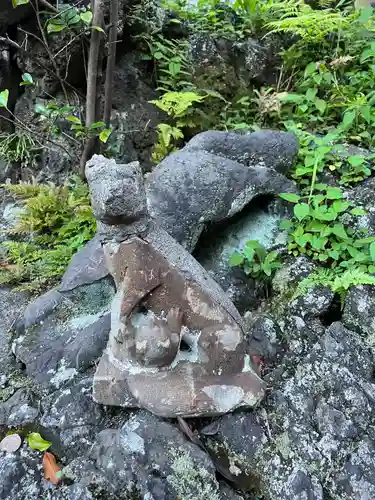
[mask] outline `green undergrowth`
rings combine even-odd
[[[90,204],[88,186],[78,179],[74,178],[63,186],[23,183],[14,185],[6,184],[1,187],[18,199],[23,210],[18,214],[16,225],[5,232],[9,239],[2,244],[3,262],[0,267],[0,284],[17,285],[19,289],[38,292],[57,283],[70,261],[73,254],[95,235],[96,226]]]
[[[276,36],[285,41],[276,83],[268,87],[243,89],[231,95],[221,93],[220,78],[208,88],[198,85],[191,71],[188,48],[183,40],[174,41],[174,58],[168,56],[172,46],[165,44],[159,35],[153,55],[161,97],[155,104],[170,116],[171,123],[159,125],[159,141],[155,148],[155,160],[160,161],[165,155],[179,147],[192,133],[207,129],[252,131],[261,128],[273,128],[291,131],[297,135],[300,147],[296,165],[288,175],[298,186],[300,195],[280,194],[285,202],[290,204],[291,218],[280,227],[288,233],[288,253],[294,256],[305,255],[318,262],[322,269],[303,284],[303,288],[317,284],[328,286],[342,298],[352,285],[373,283],[375,267],[375,241],[365,224],[368,207],[357,205],[348,201],[347,192],[358,183],[372,176],[374,170],[375,110],[375,92],[373,85],[375,74],[375,17],[372,8],[355,9],[353,1],[318,1],[307,4],[301,0],[278,2],[274,0],[198,1],[195,8],[180,0],[165,0],[165,6],[177,14],[174,22],[187,24],[194,33],[207,33],[216,40],[241,41],[251,37],[263,40]],[[268,280],[279,266],[281,257],[273,251],[267,256],[264,249],[250,241],[233,255],[230,265],[241,265],[250,276]],[[172,96],[175,104],[168,108],[166,104]],[[155,46],[156,41],[150,40],[150,45]],[[181,112],[176,114],[178,104]],[[348,145],[358,147],[351,150]]]
[[[287,175],[297,184],[299,195],[281,194],[282,199],[290,208],[291,217],[282,223],[281,229],[287,232],[287,253],[294,256],[305,255],[317,262],[320,270],[301,286],[326,285],[342,297],[351,285],[372,282],[375,269],[375,239],[366,225],[368,207],[349,202],[348,191],[374,174],[375,108],[375,15],[371,8],[355,10],[353,0],[317,0],[308,4],[301,0],[278,1],[274,0],[199,0],[194,7],[184,0],[163,0],[164,7],[173,12],[170,23],[182,28],[171,41],[161,29],[139,35],[136,41],[142,44],[152,65],[154,81],[161,95],[152,103],[167,114],[168,120],[157,125],[158,138],[153,155],[155,164],[180,147],[194,134],[209,129],[247,131],[268,128],[292,131],[297,135],[300,148],[295,165]],[[74,252],[93,235],[95,226],[89,206],[87,189],[76,181],[66,186],[5,187],[24,200],[26,210],[12,236],[13,241],[6,243],[7,256],[0,272],[2,283],[16,283],[37,288],[55,282],[62,273]],[[280,51],[275,84],[261,87],[255,84],[223,87],[224,68],[220,68],[211,78],[197,79],[193,71],[188,37],[193,33],[209,35],[218,46],[255,39],[266,45],[276,39],[284,48]],[[258,279],[269,280],[281,264],[282,256],[250,241],[235,253],[230,264],[243,266],[247,274]]]

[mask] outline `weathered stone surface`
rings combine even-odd
[[[288,305],[289,312],[304,319],[306,319],[320,316],[327,312],[333,300],[334,296],[333,292],[328,287],[318,286],[314,287],[305,294],[295,298]]]
[[[103,252],[100,239],[96,236],[74,255],[71,262],[63,276],[60,284],[58,288],[60,292],[66,292],[83,285],[88,285],[104,278],[108,275],[108,271],[105,265]]]
[[[0,426],[21,428],[25,425],[30,424],[35,422],[39,414],[39,410],[33,406],[33,403],[30,396],[27,391],[23,389],[19,389],[16,393],[5,402],[0,404]]]
[[[150,101],[158,99],[159,95],[150,85],[151,77],[147,73],[141,53],[134,51],[125,54],[117,61],[113,77],[113,118],[119,134],[113,134],[113,138],[109,138],[109,145],[113,151],[113,157],[120,163],[127,163],[133,161],[139,161],[143,170],[150,170],[152,166],[151,157],[152,150],[157,139],[156,124],[168,122],[168,117]],[[129,18],[134,16],[134,11],[132,11]]]
[[[11,339],[11,328],[16,321],[20,313],[27,302],[27,294],[22,293],[18,293],[3,287],[0,287],[0,301],[1,305],[0,324],[0,378],[2,379],[2,383],[0,387],[0,401],[2,401],[14,393],[14,389],[10,376],[15,370],[14,359],[11,353],[10,345]]]
[[[345,300],[342,321],[345,326],[363,336],[364,339],[368,346],[375,347],[375,287],[371,285],[364,285],[360,286],[352,287],[349,291]]]
[[[327,497],[342,500],[371,498],[374,487],[373,428],[375,387],[372,373],[373,357],[358,335],[345,329],[339,322],[329,327],[321,338],[301,361],[292,374],[285,373],[283,379],[270,395],[263,408],[249,414],[226,415],[219,422],[203,429],[206,443],[215,459],[232,474],[234,482],[267,498],[293,499],[298,498],[322,499]],[[353,451],[353,441],[357,443]]]
[[[176,427],[154,417],[148,413],[141,412],[131,418],[118,430],[104,430],[98,435],[97,442],[91,455],[95,461],[96,466],[104,475],[115,490],[117,494],[121,492],[132,493],[135,497],[159,500],[174,500],[178,498],[196,500],[220,500],[219,486],[215,478],[215,470],[208,456],[194,444],[190,443]]]
[[[195,260],[171,236],[147,219],[146,199],[140,170],[135,164],[119,165],[95,155],[85,168],[93,200],[94,213],[105,229],[110,228],[109,233],[103,235],[104,241],[115,238],[104,245],[107,266],[116,283],[117,293],[112,305],[112,327],[107,349],[103,355],[94,378],[94,399],[104,404],[131,407],[144,407],[161,416],[190,416],[222,414],[240,407],[255,406],[263,396],[263,383],[252,370],[249,357],[246,353],[241,318],[233,305],[221,289]],[[187,346],[187,350],[181,350],[181,341]]]
[[[24,500],[34,498],[42,498],[43,490],[41,483],[42,471],[40,456],[39,452],[34,452],[24,446],[17,454],[11,453],[8,454],[0,451],[0,500]]]
[[[53,390],[69,382],[77,376],[79,372],[84,372],[92,366],[100,355],[107,341],[110,327],[109,305],[114,293],[113,284],[107,278],[89,285],[83,286],[63,295],[53,290],[29,304],[24,314],[16,324],[18,334],[13,343],[13,351],[16,357],[25,364],[27,373],[37,384],[48,390]]]
[[[228,219],[240,212],[254,199],[262,195],[277,195],[281,192],[290,192],[295,190],[293,184],[281,174],[264,166],[247,166],[226,158],[199,149],[191,151],[188,145],[182,150],[165,158],[153,171],[147,179],[146,188],[149,210],[152,217],[156,219],[169,234],[190,251],[194,249],[202,232],[208,224]]]
[[[291,133],[271,130],[262,130],[246,134],[242,134],[234,132],[209,131],[198,134],[190,140],[185,149],[194,150],[202,150],[212,154],[238,162],[248,166],[257,166],[259,165],[271,168],[281,173],[287,172],[292,166],[298,152],[298,141],[295,135]]]
[[[262,84],[276,82],[274,68],[276,64],[275,47],[271,44],[262,42],[252,39],[234,42],[224,38],[218,39],[207,33],[193,33],[189,39],[189,55],[191,63],[191,69],[194,83],[201,89],[214,88],[224,96],[230,98],[246,89],[255,82]]]
[[[55,451],[61,459],[67,460],[71,460],[88,452],[94,442],[96,434],[99,430],[104,417],[102,408],[92,400],[92,378],[85,378],[73,384],[69,388],[61,389],[55,392],[47,398],[43,400],[43,415],[40,421],[41,426],[47,430],[43,430],[43,435],[52,441]]]
[[[261,357],[267,360],[271,360],[275,355],[279,344],[281,340],[282,333],[280,328],[273,318],[265,314],[247,312],[244,317],[246,330],[248,333],[248,339],[249,351],[253,354]]]

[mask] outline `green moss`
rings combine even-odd
[[[174,489],[180,500],[220,500],[220,495],[218,483],[207,470],[202,467],[197,467],[188,452],[180,450],[174,450],[171,452],[174,459],[171,465],[173,473],[167,476],[167,481]]]

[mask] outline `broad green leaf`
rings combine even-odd
[[[32,85],[34,83],[33,80],[32,76],[28,73],[24,73],[23,75],[22,73],[22,80],[23,80],[20,84],[20,86],[28,85]]]
[[[95,129],[100,128],[105,126],[105,123],[103,121],[99,121],[94,123],[93,123],[90,128],[91,129]]]
[[[61,32],[62,31],[66,28],[66,25],[55,22],[50,21],[47,25],[47,32],[48,34]]]
[[[316,70],[316,62],[311,62],[306,66],[304,74],[305,78],[313,74]]]
[[[245,246],[253,249],[257,249],[261,246],[259,242],[256,240],[248,240],[247,242],[246,240]]]
[[[34,433],[30,433],[27,437],[27,441],[30,448],[34,450],[43,451],[45,451],[53,444],[43,439],[39,433],[33,432]]]
[[[9,90],[7,89],[3,90],[5,91],[0,92],[0,108],[7,108],[9,95]]]
[[[12,4],[13,8],[16,8],[17,6],[24,5],[29,3],[29,0],[12,0]]]
[[[342,122],[345,128],[349,128],[351,126],[355,119],[356,115],[356,111],[354,110],[350,110],[345,113],[343,118],[343,122]]]
[[[364,209],[358,208],[353,208],[350,212],[352,215],[361,216],[366,214],[367,213]]]
[[[107,129],[109,128],[105,129],[99,134],[99,138],[101,142],[106,143],[108,140],[112,132],[112,129]]]
[[[72,115],[70,115],[66,117],[66,121],[67,120],[70,122],[77,124],[82,125],[82,124],[81,120],[77,117]]]
[[[277,251],[275,250],[267,254],[265,261],[266,262],[270,263],[276,260],[277,259],[279,255]]]
[[[317,88],[309,88],[306,93],[306,96],[305,96],[308,101],[314,101],[317,93]]]
[[[302,221],[310,212],[310,206],[306,203],[300,203],[294,206],[294,214],[299,221]]]
[[[291,222],[292,221],[286,220],[284,220],[280,222],[279,227],[281,229],[289,229],[294,226],[293,225]]]
[[[79,16],[82,21],[86,24],[88,25],[91,24],[92,19],[93,15],[91,10],[87,10],[87,11],[80,14]]]
[[[375,262],[375,242],[371,243],[369,248],[370,252],[370,256],[373,262]]]
[[[327,189],[327,193],[326,195],[327,199],[333,200],[337,200],[342,198],[343,195],[341,189],[337,187],[330,187]]]
[[[280,101],[285,102],[300,103],[303,101],[304,97],[303,95],[291,93],[289,93],[284,96],[280,98]]]
[[[298,203],[300,199],[300,196],[296,194],[292,193],[283,193],[279,194],[279,197],[289,202],[294,203]]]
[[[316,107],[320,113],[321,114],[323,114],[327,107],[327,103],[323,99],[318,98],[314,101]]]
[[[255,250],[252,248],[245,246],[244,247],[242,250],[244,255],[249,262],[252,262],[254,258],[255,254]]]
[[[339,260],[340,256],[339,252],[336,250],[330,250],[328,253],[329,257],[330,257],[335,260]]]
[[[335,200],[332,205],[333,209],[338,213],[346,211],[349,208],[350,204],[350,203],[345,201],[339,200]]]
[[[234,252],[230,258],[229,263],[230,267],[234,267],[242,265],[244,261],[244,259],[243,255],[238,252]]]
[[[365,160],[363,156],[358,155],[354,155],[347,158],[348,162],[354,167],[355,167],[359,166],[363,164]]]
[[[345,240],[348,239],[348,236],[344,227],[342,223],[336,223],[332,228],[332,233],[341,238]]]
[[[325,246],[328,240],[327,238],[323,238],[316,235],[313,235],[313,237],[311,241],[311,245],[314,249],[319,250],[323,249]]]
[[[369,244],[370,243],[375,242],[375,237],[367,237],[369,238],[364,238],[356,240],[356,244],[361,245]]]

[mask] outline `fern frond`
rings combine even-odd
[[[342,13],[327,9],[323,11],[316,11],[312,10],[306,13],[300,14],[294,17],[283,17],[280,20],[268,22],[267,26],[271,33],[286,32],[292,33],[300,36],[303,40],[311,42],[317,42],[325,38],[328,34],[341,31],[349,26],[353,20],[353,15],[344,16]]]
[[[311,289],[317,286],[326,286],[330,288],[332,287],[335,277],[335,272],[330,269],[321,268],[316,271],[312,273],[300,282],[297,287],[293,295],[292,300],[296,299],[300,296],[306,295]]]
[[[311,289],[317,286],[323,286],[327,287],[335,294],[339,296],[342,308],[348,291],[352,286],[367,285],[375,285],[375,277],[367,273],[363,268],[358,267],[345,270],[344,272],[330,269],[322,268],[312,273],[306,278],[299,283],[293,295],[292,300],[307,294]]]

